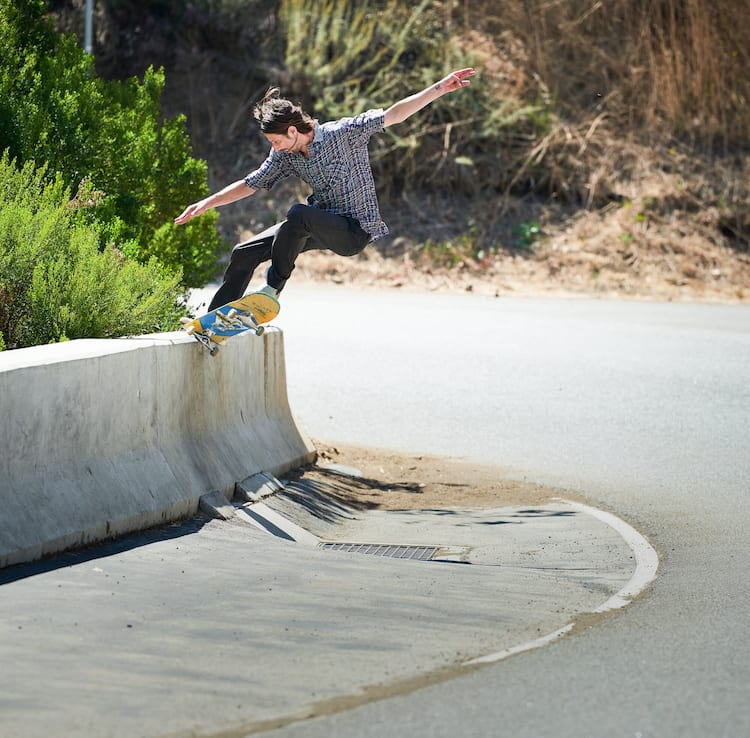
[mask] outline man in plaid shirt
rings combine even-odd
[[[222,284],[209,305],[210,311],[244,295],[255,268],[262,262],[271,260],[266,276],[267,284],[260,290],[277,298],[290,276],[299,253],[312,249],[329,249],[342,256],[356,255],[369,243],[387,234],[389,230],[381,218],[368,153],[368,144],[370,136],[402,121],[443,95],[469,85],[475,70],[468,68],[453,72],[435,84],[396,103],[386,110],[373,109],[354,117],[321,124],[291,102],[280,97],[277,87],[270,89],[254,110],[254,116],[272,147],[270,154],[259,168],[216,193],[187,207],[174,223],[181,224],[211,208],[234,202],[251,195],[261,188],[270,189],[275,183],[288,176],[297,176],[309,184],[313,190],[306,204],[296,204],[288,211],[286,219],[249,240],[234,247]]]

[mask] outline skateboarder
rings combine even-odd
[[[214,194],[189,206],[175,219],[175,223],[182,224],[210,209],[240,200],[251,195],[261,188],[269,189],[284,177],[297,176],[309,184],[313,190],[306,204],[295,204],[287,213],[286,220],[234,247],[222,284],[209,305],[209,311],[244,295],[254,271],[260,263],[271,260],[262,290],[276,299],[293,271],[296,259],[301,252],[313,249],[329,249],[342,256],[356,256],[368,243],[386,235],[389,230],[381,218],[367,149],[370,136],[399,123],[445,94],[469,85],[475,69],[465,68],[451,73],[433,85],[394,104],[386,110],[373,109],[355,116],[321,124],[296,105],[280,96],[278,88],[271,88],[254,109],[254,116],[272,148],[267,158],[258,169]]]

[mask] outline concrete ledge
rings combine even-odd
[[[44,555],[184,517],[197,511],[200,497],[217,489],[230,500],[237,483],[264,470],[276,475],[315,458],[314,447],[298,428],[288,406],[282,332],[269,330],[262,338],[250,335],[231,340],[214,359],[191,338],[179,332],[116,340],[85,340],[0,353],[0,567],[39,558]]]
[[[283,489],[281,482],[268,472],[262,472],[246,479],[237,484],[235,490],[235,499],[247,502],[259,502],[264,498],[270,496]]]
[[[229,503],[224,495],[218,491],[214,491],[200,497],[199,503],[199,509],[205,514],[216,519],[223,520],[230,520],[236,517],[237,511],[233,504]]]

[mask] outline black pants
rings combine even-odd
[[[328,249],[342,256],[352,256],[361,252],[370,240],[369,234],[364,231],[355,219],[326,212],[314,207],[298,204],[289,209],[286,220],[267,229],[246,242],[238,244],[233,248],[229,264],[223,278],[223,283],[212,299],[208,309],[212,310],[242,296],[245,292],[255,270],[261,262],[272,261],[266,278],[269,285],[281,291],[295,267],[296,258],[304,251]]]

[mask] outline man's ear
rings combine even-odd
[[[287,137],[291,138],[297,135],[298,134],[298,130],[294,125],[290,125],[288,128],[286,133]]]

